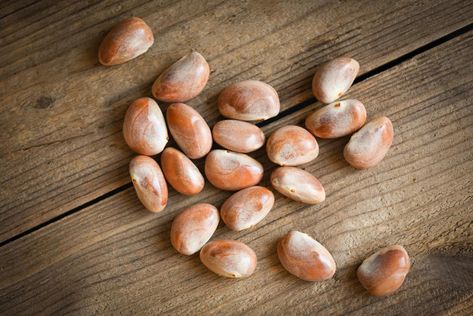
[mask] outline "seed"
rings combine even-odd
[[[140,98],[133,102],[129,107],[126,113],[123,126],[123,134],[126,142],[131,149],[140,154],[152,156],[160,153],[164,148],[168,141],[168,133],[162,112],[157,103],[152,98]]]
[[[360,169],[364,169],[372,167],[379,163],[384,157],[388,151],[393,141],[393,137],[394,133],[391,121],[386,117],[380,117],[371,121],[361,128],[359,131],[352,135],[348,143],[344,149],[344,156],[346,161],[355,168]]]
[[[372,296],[384,296],[389,295],[396,291],[403,283],[411,265],[407,251],[401,245],[396,245],[381,249],[363,261],[357,271],[357,276],[360,282]]]
[[[166,116],[169,129],[175,141],[187,156],[192,159],[196,159],[201,158],[209,152],[212,146],[212,135],[209,127],[206,122],[198,112],[188,105],[181,103],[174,103],[169,106],[167,110]]]
[[[346,57],[340,57],[327,62],[321,65],[317,70],[313,78],[312,85],[312,90],[314,95],[320,102],[327,103],[333,102],[339,98],[348,91],[357,75],[359,70],[359,63],[354,59]]]
[[[272,208],[274,204],[274,196],[272,192],[266,188],[258,186],[254,186],[242,190],[235,193],[226,200],[222,206],[220,212],[222,219],[229,228],[236,231],[240,231],[251,227],[263,220]]]
[[[330,252],[321,244],[307,234],[297,231],[291,231],[278,242],[277,251],[280,262],[287,271],[299,278],[306,281],[323,281],[332,278],[336,271],[336,264]]]
[[[230,278],[242,278],[250,276],[255,271],[257,263],[257,258],[255,252],[249,247],[243,243],[233,240],[216,240],[208,243],[200,250],[200,258],[203,264],[210,270],[218,275]]]
[[[152,31],[148,25],[141,19],[136,17],[132,17],[124,20],[115,25],[108,33],[103,40],[99,48],[98,58],[100,63],[107,66],[121,64],[135,58],[144,53],[153,45],[154,39]]]
[[[170,235],[171,245],[180,253],[186,255],[191,255],[199,251],[214,233],[217,228],[219,221],[219,217],[218,210],[213,205],[205,203],[199,203],[186,209],[176,216],[172,224]]]
[[[206,85],[209,78],[210,70],[208,63],[200,53],[196,52],[193,52],[183,57],[168,68],[157,78],[152,87],[152,92],[155,98],[167,102],[185,102],[199,95]]]
[[[272,172],[270,181],[272,185],[276,190],[290,199],[308,204],[315,204],[323,202],[325,199],[325,192],[323,187],[319,180],[309,173],[301,169],[294,167],[280,167]]]
[[[161,156],[161,165],[166,179],[173,188],[180,193],[186,195],[194,195],[200,193],[204,187],[205,181],[199,170],[192,161],[181,152],[174,148],[168,147],[163,152]]]
[[[218,98],[218,107],[221,114],[226,117],[239,120],[252,121],[261,121],[276,116],[280,110],[280,104],[278,95],[274,88],[264,82],[253,80],[249,80],[233,84],[225,88],[220,94]]]
[[[246,154],[236,153],[225,150],[213,150],[208,155],[205,162],[205,173],[208,180],[216,187],[223,190],[233,191],[238,190],[255,185],[260,182],[263,176],[263,166],[257,161]]]
[[[366,111],[364,105],[356,99],[349,99],[348,100],[338,101],[325,106],[312,113],[306,118],[305,125],[308,130],[314,135],[321,138],[336,138],[345,136],[353,133],[359,129],[365,124],[366,118]]]
[[[308,131],[301,127],[292,125],[279,128],[269,138],[266,145],[266,149],[269,159],[273,162],[283,166],[295,166],[310,162],[318,156],[319,148],[316,140]]]
[[[262,147],[265,141],[265,136],[261,129],[255,125],[251,123],[235,120],[222,120],[215,124],[212,131],[214,141],[226,149],[242,153],[248,153],[256,150]]]
[[[161,212],[166,206],[168,198],[168,189],[162,172],[157,162],[150,157],[139,155],[132,159],[129,166],[129,171],[134,187],[139,199],[145,207],[147,209],[152,212]]]

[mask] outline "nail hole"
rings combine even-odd
[[[52,106],[55,100],[52,97],[48,96],[40,96],[36,101],[36,103],[34,107],[40,109],[44,109],[48,108]]]

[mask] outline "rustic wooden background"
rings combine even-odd
[[[131,0],[123,1],[60,1],[2,0],[0,10],[0,314],[176,314],[408,314],[473,315],[473,2],[469,0],[327,1],[168,1]],[[219,206],[228,195],[208,185],[197,197],[184,198],[171,189],[167,210],[160,214],[146,213],[133,192],[126,167],[132,155],[121,135],[122,118],[129,103],[136,98],[149,95],[152,82],[164,68],[193,49],[205,55],[213,72],[204,93],[190,102],[212,125],[220,118],[215,103],[219,91],[228,84],[245,79],[260,79],[274,86],[280,95],[283,113],[274,120],[260,124],[267,135],[276,128],[288,124],[301,124],[307,113],[322,105],[311,97],[310,82],[317,65],[333,57],[349,55],[361,62],[360,76],[348,94],[366,104],[369,116],[386,115],[392,119],[395,131],[394,146],[379,166],[365,171],[354,170],[343,160],[342,151],[347,138],[320,142],[320,157],[303,167],[318,177],[324,185],[328,196],[324,203],[313,207],[293,202],[276,193],[276,205],[264,221],[254,228],[237,234],[220,225],[214,238],[230,238],[244,241],[256,251],[259,261],[256,273],[246,280],[223,279],[208,271],[196,256],[186,257],[178,254],[168,243],[171,219],[184,207],[202,200]],[[290,229],[302,230],[314,236],[332,252],[339,268],[333,280],[320,283],[303,282],[287,273],[279,263],[274,249],[278,239]],[[387,298],[370,298],[356,280],[355,269],[366,256],[379,247],[398,243],[406,246],[414,264],[401,290]],[[148,53],[133,61],[117,67],[100,67],[96,56],[99,43],[110,26],[128,16],[141,16],[154,30],[156,41]],[[252,155],[265,164],[264,185],[268,185],[269,172],[274,168],[261,150]]]

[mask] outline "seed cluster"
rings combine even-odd
[[[264,146],[266,138],[261,129],[252,123],[277,116],[280,110],[279,98],[275,89],[262,81],[250,80],[234,83],[222,90],[217,101],[219,112],[228,119],[218,122],[211,130],[202,116],[194,109],[184,103],[200,94],[209,80],[210,68],[204,57],[195,51],[180,59],[161,73],[152,86],[152,94],[158,100],[170,103],[165,118],[158,104],[152,98],[140,98],[130,105],[125,116],[123,128],[124,139],[130,148],[139,154],[131,160],[129,168],[131,178],[138,197],[147,210],[161,213],[168,203],[168,183],[179,193],[190,196],[201,192],[206,181],[191,159],[205,158],[205,176],[212,185],[222,190],[237,191],[224,202],[220,210],[208,203],[199,203],[183,210],[173,221],[171,231],[171,244],[180,254],[189,255],[199,252],[202,263],[209,269],[219,275],[232,278],[248,277],[255,271],[257,263],[256,253],[245,244],[234,240],[210,240],[217,228],[221,217],[229,229],[239,231],[253,227],[263,220],[273,207],[275,198],[270,189],[256,185],[262,180],[264,168],[259,162],[246,154]],[[313,95],[321,102],[328,104],[306,117],[305,127],[290,125],[282,127],[272,133],[266,143],[266,150],[269,160],[280,166],[271,173],[270,181],[273,188],[290,199],[308,204],[323,203],[326,193],[320,181],[310,173],[298,167],[315,159],[320,152],[316,138],[335,138],[352,135],[344,150],[343,156],[351,166],[360,169],[373,167],[384,158],[393,141],[393,125],[387,117],[378,117],[366,123],[367,111],[360,101],[352,99],[336,101],[349,90],[359,71],[359,63],[352,58],[340,57],[327,62],[318,67],[312,82]],[[323,281],[332,278],[336,271],[336,261],[325,247],[307,234],[291,230],[278,242],[277,253],[283,267],[298,278],[308,281]],[[357,275],[361,283],[372,295],[381,296],[391,294],[401,286],[410,268],[409,256],[402,246],[397,245],[381,249],[366,259],[359,267]],[[99,49],[99,61],[107,66],[124,63],[146,52],[154,42],[153,32],[143,20],[134,17],[118,23],[105,37]],[[168,129],[180,149],[168,147]],[[161,153],[161,167],[151,156]],[[225,149],[210,150],[214,141]]]

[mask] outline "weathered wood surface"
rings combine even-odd
[[[203,94],[191,102],[212,123],[217,117],[215,98],[219,91],[229,83],[244,79],[259,79],[271,83],[280,93],[283,109],[292,106],[310,96],[310,80],[317,65],[330,58],[345,54],[351,55],[360,61],[364,73],[470,23],[473,17],[473,2],[465,0],[445,1],[322,1],[226,1],[170,1],[51,1],[1,1],[0,8],[0,98],[2,104],[0,119],[0,184],[0,242],[8,239],[69,210],[128,183],[127,165],[133,153],[126,147],[121,135],[121,124],[126,107],[134,98],[150,95],[150,87],[157,74],[177,58],[193,49],[200,51],[208,58],[212,71],[210,82]],[[120,19],[131,15],[143,17],[155,31],[156,43],[146,55],[122,66],[107,68],[98,65],[96,55],[98,45],[107,30]]]
[[[321,142],[320,157],[304,167],[321,180],[327,192],[327,201],[314,207],[289,201],[277,193],[275,206],[265,220],[254,228],[240,233],[231,232],[221,225],[214,238],[230,238],[244,241],[256,251],[259,262],[255,275],[243,280],[228,280],[209,272],[200,262],[197,255],[186,257],[178,254],[169,244],[170,222],[181,208],[200,200],[220,205],[228,194],[207,186],[200,196],[184,199],[173,191],[167,211],[156,215],[147,213],[140,204],[132,189],[126,190],[0,248],[0,313],[8,314],[39,313],[107,314],[115,312],[126,314],[271,314],[378,314],[429,314],[471,315],[473,310],[473,85],[473,30],[375,76],[355,85],[348,95],[364,101],[370,117],[386,115],[392,119],[395,131],[394,145],[378,167],[364,171],[354,170],[343,160],[342,151],[347,138]],[[290,229],[302,230],[314,236],[331,251],[338,265],[338,270],[333,280],[320,283],[310,283],[299,280],[287,273],[279,263],[275,251],[276,241]],[[397,243],[405,245],[412,258],[413,267],[400,291],[387,298],[370,298],[355,279],[355,269],[362,260],[378,247]],[[288,123],[300,124],[309,111],[319,106],[315,104],[265,127],[265,133]],[[273,165],[268,162],[262,150],[254,154],[266,165],[265,185]]]

